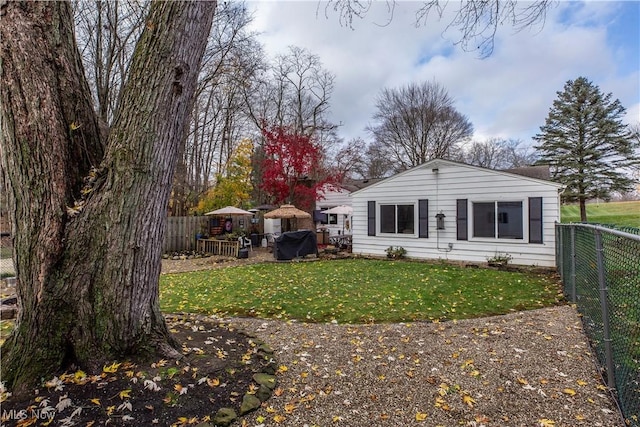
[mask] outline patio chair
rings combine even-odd
[[[238,237],[238,238],[241,248],[246,248],[248,247],[250,251],[253,251],[252,247],[252,243],[251,239],[243,236]]]
[[[270,250],[268,251],[272,251],[275,246],[275,239],[282,233],[277,232],[275,233],[268,233],[266,234],[267,242],[267,248]]]

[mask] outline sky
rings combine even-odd
[[[353,28],[340,24],[339,16],[330,10],[326,13],[325,3],[314,0],[248,0],[246,7],[255,14],[251,29],[259,33],[258,38],[269,56],[286,53],[288,46],[302,47],[319,57],[324,67],[335,75],[335,87],[331,99],[330,121],[339,125],[339,136],[346,141],[358,137],[372,141],[365,129],[372,122],[377,94],[383,89],[399,88],[413,83],[436,82],[445,88],[453,99],[456,109],[467,117],[474,126],[474,141],[492,138],[519,139],[529,145],[544,123],[553,102],[568,80],[586,77],[604,93],[618,99],[626,109],[625,123],[640,123],[640,1],[559,1],[548,13],[544,23],[518,32],[507,25],[499,29],[493,54],[483,60],[477,51],[468,53],[457,44],[458,32],[447,28],[446,16],[440,21],[434,16],[423,26],[415,26],[415,13],[422,2],[397,1],[391,18],[386,1],[374,1],[364,20],[354,19]],[[452,11],[459,3],[452,0],[444,13]]]

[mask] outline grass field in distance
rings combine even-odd
[[[625,202],[591,203],[586,205],[587,211],[587,219],[589,223],[611,224],[613,225],[640,228],[640,201],[629,201]],[[580,222],[580,212],[578,204],[572,204],[561,206],[561,222],[565,223],[574,222]]]

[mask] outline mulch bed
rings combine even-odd
[[[48,380],[26,400],[19,400],[10,395],[2,404],[2,426],[54,425],[103,426],[160,426],[213,425],[216,414],[222,408],[232,409],[238,415],[246,394],[259,397],[256,407],[270,396],[275,384],[265,388],[256,381],[256,374],[274,374],[277,368],[270,349],[259,341],[226,324],[193,316],[168,316],[169,327],[181,346],[185,358],[181,360],[135,360],[119,361],[104,367],[103,372],[92,375],[73,369]]]

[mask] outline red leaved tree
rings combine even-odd
[[[304,210],[313,208],[315,201],[323,195],[323,187],[327,184],[336,183],[339,177],[324,168],[322,162],[323,154],[322,147],[313,141],[312,137],[293,132],[283,127],[264,127],[262,131],[265,140],[263,148],[265,156],[261,163],[262,177],[261,189],[271,197],[271,202],[275,204],[291,203]]]

